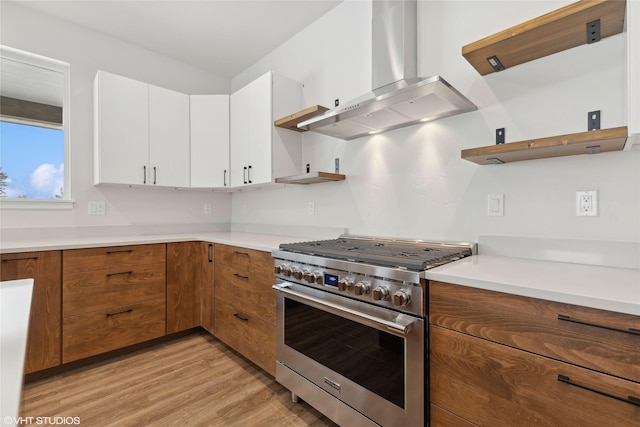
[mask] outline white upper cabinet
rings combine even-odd
[[[272,72],[268,72],[231,95],[230,105],[231,175],[231,184],[234,188],[272,183],[276,177],[298,174],[301,169],[301,135],[294,131],[278,128],[273,125],[274,119],[299,110],[303,107],[301,84]]]
[[[99,71],[95,80],[95,90],[94,180],[95,184],[153,185],[168,187],[190,187],[189,97],[187,95],[150,85],[123,77]]]
[[[148,181],[149,143],[149,131],[148,88],[147,84],[123,77],[99,71],[94,82],[94,183],[127,184],[144,184]]]
[[[229,95],[191,95],[190,100],[191,128],[191,188],[230,188],[229,161]]]

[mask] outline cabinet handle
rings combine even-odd
[[[133,274],[133,271],[124,271],[126,272],[110,273],[106,274],[106,277],[110,277],[120,275],[129,275]]]
[[[134,310],[130,308],[130,309],[118,312],[112,313],[107,313],[106,316],[107,317],[113,316],[121,314],[129,313],[133,311]]]
[[[247,166],[243,167],[243,180],[244,184],[245,184],[249,183],[247,181],[247,167],[245,167]]]
[[[248,182],[251,183],[252,183],[251,176],[252,167],[250,164],[248,167]]]
[[[154,175],[153,184],[156,185],[157,181],[157,169],[154,165],[153,169]]]
[[[227,174],[227,170],[224,170],[223,175],[223,186],[227,186],[226,178]]]
[[[106,254],[108,255],[120,253],[131,253],[134,251],[131,249],[127,249],[125,250],[119,250],[107,251]]]
[[[249,253],[246,252],[234,251],[234,254],[239,255],[245,256],[249,256]]]
[[[250,278],[247,276],[243,276],[237,273],[234,273],[234,276],[245,280],[247,280]]]
[[[8,262],[20,261],[33,260],[38,260],[38,257],[36,256],[34,257],[17,258],[9,259],[3,259],[2,261],[3,263]]]
[[[235,317],[245,322],[247,322],[249,319],[245,317],[242,317],[240,314],[236,313],[235,312],[234,317]]]
[[[146,166],[147,165],[143,166],[143,184],[146,184],[147,182],[147,175]]]
[[[599,394],[618,400],[638,406],[640,406],[640,398],[633,396],[629,396],[626,398],[614,395],[604,391],[598,390],[588,386],[571,381],[569,377],[558,373],[558,381]]]
[[[625,329],[608,326],[584,321],[572,318],[568,316],[562,314],[558,314],[558,320],[566,321],[583,325],[600,328],[613,331],[636,335],[640,336],[640,329],[631,328]]]
[[[213,244],[209,244],[208,251],[208,262],[211,263],[213,262]]]

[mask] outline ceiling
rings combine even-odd
[[[225,78],[231,79],[340,3],[343,0],[209,0],[155,1],[83,0],[65,1],[52,0],[46,1],[18,0],[14,2],[30,9],[68,21],[206,70]]]

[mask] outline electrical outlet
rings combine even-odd
[[[89,202],[88,205],[88,214],[91,215],[105,215],[106,211],[106,206],[105,202]]]
[[[308,209],[308,214],[310,215],[314,215],[315,213],[315,202],[312,201],[307,203],[309,204],[307,205]]]
[[[576,191],[576,216],[598,216],[597,197],[597,191],[594,190],[590,191]]]
[[[490,216],[504,216],[504,194],[489,194],[488,196],[487,215]]]
[[[211,215],[212,213],[212,205],[209,203],[205,203],[203,207],[204,214],[207,215]]]

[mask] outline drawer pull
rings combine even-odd
[[[244,276],[237,273],[234,273],[234,276],[245,280],[248,280],[249,278],[248,276]]]
[[[249,319],[245,317],[242,317],[240,314],[236,313],[235,312],[234,317],[235,317],[245,322],[247,322]]]
[[[106,277],[110,277],[120,275],[129,275],[133,274],[133,271],[124,271],[126,272],[110,273],[106,274]]]
[[[246,252],[234,251],[234,254],[239,255],[245,256],[249,256],[249,253]]]
[[[8,262],[21,261],[34,260],[38,260],[38,257],[36,256],[34,257],[17,258],[11,259],[3,259],[2,261],[3,263]]]
[[[638,406],[640,406],[640,398],[632,396],[628,396],[627,398],[621,397],[587,386],[571,381],[569,377],[558,373],[558,381],[580,388],[603,395],[608,397],[628,403]]]
[[[129,313],[133,311],[134,310],[130,308],[130,309],[118,312],[112,313],[107,313],[106,316],[107,317],[113,316],[121,314]]]
[[[640,336],[640,329],[628,328],[630,329],[625,329],[602,325],[589,322],[578,320],[562,314],[558,314],[558,320],[566,321],[579,324],[605,329],[613,331],[636,335]]]
[[[108,255],[122,253],[131,253],[134,251],[131,249],[127,249],[125,250],[119,250],[107,251],[106,254]]]
[[[208,247],[208,262],[211,263],[213,262],[213,244],[209,244]]]

